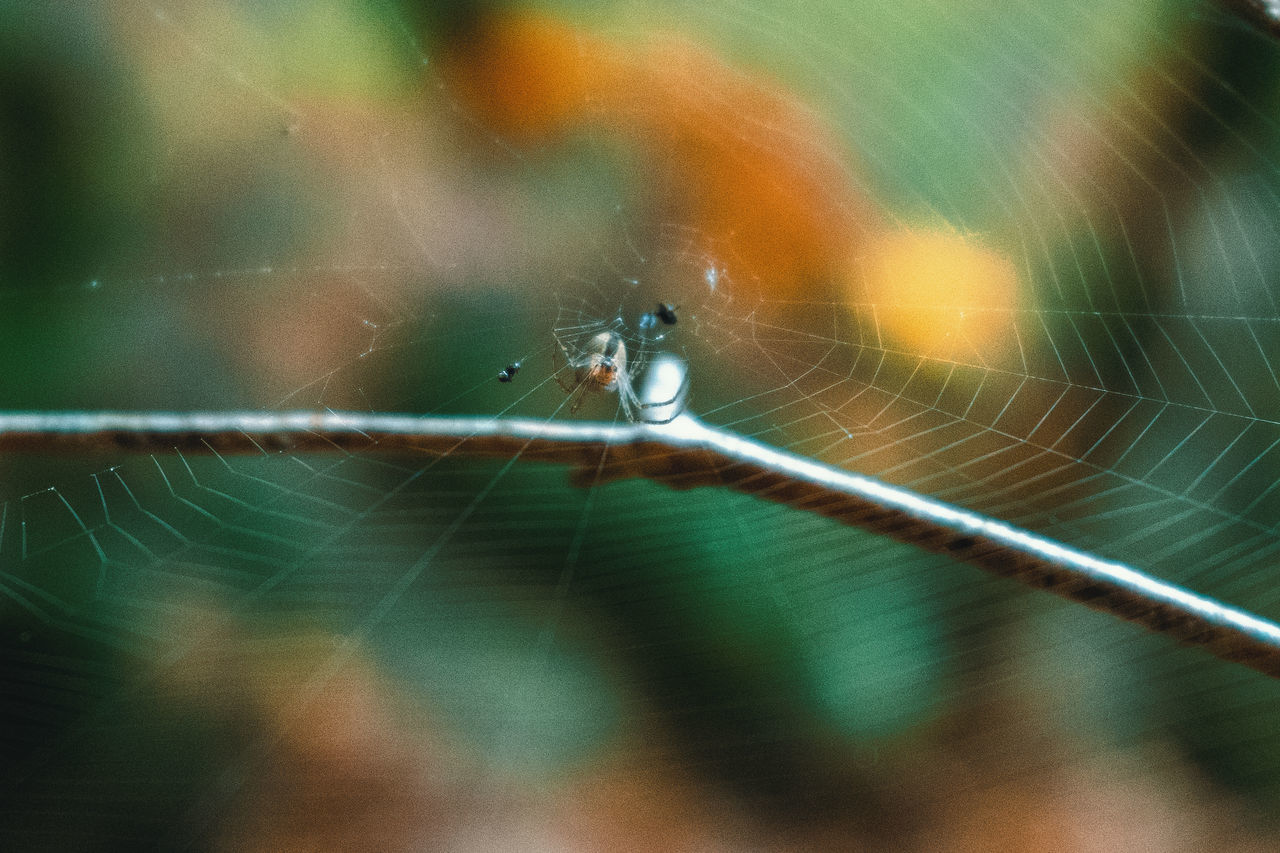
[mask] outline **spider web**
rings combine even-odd
[[[998,253],[1019,285],[1016,298],[956,286],[923,307],[907,292],[876,289],[872,247],[849,261],[868,275],[783,288],[739,236],[651,187],[654,169],[599,122],[530,146],[497,135],[444,82],[412,12],[385,4],[119,3],[94,11],[43,12],[13,38],[39,48],[67,28],[78,34],[35,64],[49,92],[104,68],[145,146],[104,138],[88,157],[126,175],[85,202],[94,234],[60,267],[44,243],[11,265],[34,283],[4,291],[7,408],[336,409],[569,417],[553,361],[554,332],[619,329],[632,353],[675,352],[690,365],[690,412],[710,424],[988,514],[1279,620],[1280,526],[1280,45],[1210,2],[831,5],[798,13],[790,3],[618,4],[576,13],[584,28],[641,49],[649,33],[675,33],[783,89],[799,115],[832,129],[808,161],[801,126],[718,128],[813,183],[812,208],[844,215],[873,198],[881,233]],[[1134,845],[1149,844],[1161,819],[1185,837],[1240,844],[1280,797],[1280,743],[1268,724],[1277,689],[1259,675],[914,549],[716,488],[679,492],[526,462],[369,453],[6,458],[0,548],[6,834],[30,849],[111,837],[175,847],[264,844],[298,829],[260,804],[282,796],[314,820],[326,778],[343,814],[391,802],[377,838],[485,839],[500,845],[530,831],[554,845],[583,843],[582,814],[609,813],[617,779],[647,779],[693,841],[720,814],[724,835],[757,844],[762,825],[813,842],[782,816],[809,815],[839,837],[909,839],[926,849],[963,821],[948,804],[990,809],[1028,786],[1092,789],[1063,807],[1123,825],[1099,800],[1132,797]],[[693,68],[681,81],[693,103],[713,103],[726,92]],[[625,419],[614,397],[598,394],[575,417]],[[678,323],[652,335],[642,319],[660,303],[677,305]],[[906,803],[920,810],[920,825],[887,818]],[[1050,823],[1057,799],[1022,801]],[[561,796],[531,796],[529,781],[558,786]]]

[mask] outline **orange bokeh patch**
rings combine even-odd
[[[959,344],[998,346],[1017,296],[1017,277],[1011,264],[997,253],[949,231],[890,229],[848,165],[851,159],[827,127],[794,96],[766,80],[734,69],[709,50],[679,37],[654,38],[642,44],[626,44],[589,33],[551,16],[524,11],[494,14],[445,47],[441,67],[452,92],[486,129],[517,145],[547,144],[581,127],[610,133],[638,162],[661,218],[685,225],[681,232],[697,242],[690,251],[726,270],[739,296],[776,300],[838,300],[875,303],[887,345],[935,354]]]

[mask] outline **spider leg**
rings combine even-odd
[[[689,377],[687,373],[681,378],[681,383],[670,399],[664,401],[642,402],[636,400],[635,404],[638,409],[644,410],[672,405],[682,400],[686,395],[689,385]],[[667,423],[671,421],[652,421],[652,423]]]
[[[620,404],[628,421],[637,422],[636,409],[640,404],[630,383],[629,375],[619,374],[616,388]]]
[[[629,350],[628,366],[629,372],[632,376],[638,376],[642,375],[649,361],[650,355],[650,348],[647,342],[642,341],[640,346],[636,347],[634,351]]]
[[[566,384],[561,375],[567,367],[572,367],[572,360],[563,344],[558,337],[553,334],[553,339],[556,345],[552,352],[552,356],[554,371],[553,375],[557,383],[567,393],[572,393],[581,387],[581,383],[576,381]]]
[[[633,390],[629,377],[619,383],[619,396],[628,419],[634,422],[641,422],[653,425],[662,425],[671,423],[686,411],[685,405],[689,380],[688,373],[682,376],[681,383],[671,398],[664,401],[642,402]],[[674,413],[666,419],[656,419],[645,417],[644,413],[649,410],[662,408],[675,405]]]
[[[678,418],[685,413],[685,409],[681,405],[671,417],[663,419],[657,419],[641,418],[640,422],[650,425],[656,426],[660,426],[672,423]]]

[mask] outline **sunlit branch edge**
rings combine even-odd
[[[0,451],[30,453],[117,450],[140,452],[200,451],[233,454],[291,451],[402,452],[512,458],[568,464],[578,469],[574,479],[583,484],[640,476],[674,488],[723,487],[826,517],[960,560],[1133,622],[1274,677],[1280,677],[1280,625],[1158,579],[1132,567],[1099,558],[1028,531],[865,476],[835,468],[708,425],[686,413],[664,425],[376,413],[295,411],[291,412],[60,412],[0,413]]]

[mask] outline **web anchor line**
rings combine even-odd
[[[1280,677],[1280,625],[1159,579],[1124,564],[1100,558],[1014,526],[862,475],[835,468],[705,424],[686,412],[666,424],[549,421],[522,418],[315,411],[269,412],[101,412],[0,413],[0,452],[36,453],[117,450],[152,453],[173,451],[261,454],[265,451],[426,453],[538,460],[575,466],[578,480],[593,483],[639,476],[679,489],[718,486],[821,515],[951,557],[1135,623],[1273,677]]]

